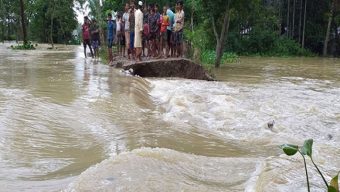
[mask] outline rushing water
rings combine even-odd
[[[325,173],[328,180],[340,170],[340,59],[303,58],[283,59],[273,58],[241,58],[239,63],[231,64],[216,71],[218,82],[211,82],[177,79],[145,79],[129,76],[117,70],[82,57],[82,48],[60,46],[58,51],[48,51],[44,45],[35,51],[12,51],[0,45],[0,191],[189,191],[306,191],[306,184],[301,156],[285,157],[277,146],[283,143],[291,143],[302,144],[304,139],[313,138],[315,142],[313,154],[316,161]],[[309,166],[310,177],[313,191],[325,191],[323,184],[313,167]],[[267,129],[267,122],[275,120],[274,130]]]

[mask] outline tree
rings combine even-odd
[[[287,0],[287,8],[288,6],[287,11],[287,35],[289,38],[290,34],[289,36],[290,32],[290,0]]]
[[[335,7],[336,3],[335,0],[332,0],[330,11],[328,19],[327,29],[324,43],[323,48],[323,56],[327,56],[329,39],[330,33],[331,25],[334,15],[335,11]]]
[[[77,22],[76,17],[74,9],[73,11],[74,4],[73,0],[53,0],[49,1],[41,0],[36,0],[34,4],[33,3],[35,13],[32,17],[31,22],[31,34],[34,39],[41,42],[54,44],[57,43],[66,43],[73,38],[72,35],[73,30],[75,30],[77,26]]]
[[[302,48],[305,48],[305,39],[306,25],[306,20],[307,6],[307,1],[309,0],[305,0],[304,13],[303,29],[302,36]]]
[[[295,19],[296,5],[296,0],[294,0],[293,3],[293,11],[292,22],[292,26],[291,37],[294,38],[295,36]]]
[[[301,43],[301,33],[302,23],[302,19],[303,5],[303,0],[300,0],[300,6],[299,21],[299,22],[298,36],[299,36],[298,42]]]
[[[210,18],[214,35],[216,42],[216,46],[215,50],[216,54],[215,66],[217,69],[220,65],[224,50],[224,47],[227,35],[229,29],[230,19],[230,8],[231,0],[224,0],[214,1],[210,0],[208,1],[203,1],[203,5],[206,9],[205,12],[208,13],[207,17]],[[222,27],[219,29],[218,25]],[[222,21],[221,23],[221,19],[222,17]]]
[[[24,45],[26,45],[28,43],[27,38],[26,22],[25,13],[24,0],[20,0],[20,11],[21,21],[23,36]]]
[[[0,15],[1,27],[0,31],[1,29],[0,33],[1,31],[1,41],[4,42],[5,36],[5,21],[6,15],[5,17],[5,12],[4,8],[5,8],[3,1],[4,0],[0,0]]]
[[[55,13],[55,2],[54,0],[50,0],[50,4],[49,8],[50,14],[50,18],[51,22],[50,27],[50,42],[52,46],[52,49],[54,49],[53,33],[54,22],[55,16],[54,17]]]

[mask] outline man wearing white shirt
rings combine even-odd
[[[126,51],[127,55],[129,55],[129,52],[128,52],[130,45],[129,47],[130,43],[130,32],[129,28],[130,30],[129,15],[130,15],[129,12],[130,7],[129,3],[126,3],[125,8],[125,13],[123,15],[123,20],[122,20],[124,24],[125,37],[125,41]]]
[[[141,61],[142,47],[142,42],[143,24],[143,12],[141,11],[143,7],[143,5],[142,1],[139,1],[138,3],[138,7],[135,13],[135,37],[134,46],[136,50],[136,61],[139,62]]]

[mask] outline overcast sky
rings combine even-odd
[[[74,10],[76,11],[78,23],[82,24],[83,23],[83,19],[85,15],[87,16],[89,12],[88,3],[86,0],[84,7],[83,5],[84,9],[85,10],[80,11],[79,8],[80,6],[77,2],[75,5]]]

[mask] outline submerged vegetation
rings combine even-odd
[[[305,173],[306,174],[307,186],[308,192],[310,192],[310,186],[308,172],[307,167],[306,160],[305,156],[308,156],[316,169],[325,183],[326,189],[328,189],[328,192],[339,192],[338,177],[338,176],[340,172],[331,180],[329,185],[319,168],[315,163],[312,156],[312,151],[313,141],[314,140],[310,139],[305,141],[303,146],[301,148],[297,145],[287,144],[281,145],[281,147],[285,154],[289,156],[292,156],[298,153],[301,155],[304,161]]]
[[[35,45],[32,44],[32,42],[28,42],[28,43],[20,45],[14,45],[16,46],[12,45],[11,48],[11,49],[16,50],[35,50],[38,45],[37,44]]]

